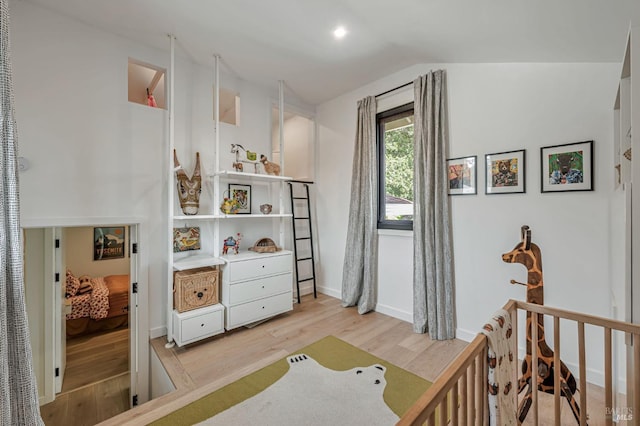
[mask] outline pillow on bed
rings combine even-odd
[[[79,287],[77,293],[78,295],[90,293],[93,289],[93,287],[91,283],[91,277],[86,275],[79,277]]]
[[[68,268],[66,271],[66,284],[65,297],[72,297],[76,295],[80,287],[80,283],[79,279],[75,277],[71,271]]]

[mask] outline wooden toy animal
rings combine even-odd
[[[272,175],[279,176],[280,174],[280,166],[274,162],[268,161],[267,157],[265,155],[261,155],[260,157],[260,161],[263,164],[265,171],[268,175]]]
[[[223,256],[227,254],[229,248],[230,248],[235,251],[235,254],[238,254],[239,246],[239,241],[237,241],[232,237],[231,236],[224,240],[223,247],[223,252],[222,250]]]
[[[525,224],[521,229],[521,241],[513,250],[502,255],[503,262],[522,264],[527,268],[528,274],[526,284],[511,280],[511,284],[519,284],[527,286],[527,302],[544,305],[543,290],[543,280],[541,254],[539,247],[531,242],[531,230]],[[544,329],[544,315],[537,315],[538,341],[536,342],[538,355],[538,376],[536,380],[539,391],[554,394],[554,372],[555,366],[553,350],[549,347],[545,340]],[[523,422],[526,417],[532,403],[532,356],[531,351],[532,345],[531,326],[533,321],[531,312],[527,312],[526,321],[526,355],[522,365],[522,375],[518,382],[518,394],[528,386],[524,399],[520,403],[518,410],[519,421]],[[560,369],[560,389],[562,394],[568,402],[576,419],[580,424],[580,410],[574,396],[577,389],[576,380],[565,364],[561,360]]]
[[[257,175],[258,171],[258,162],[256,161],[241,158],[240,151],[244,152],[244,157],[248,158],[247,151],[242,145],[238,144],[231,144],[231,153],[235,154],[235,161],[232,165],[236,171],[241,172],[243,171],[243,163],[248,163],[254,165],[254,171]]]

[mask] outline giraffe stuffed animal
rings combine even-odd
[[[531,242],[531,231],[526,224],[521,229],[521,242],[517,244],[513,250],[502,255],[503,261],[509,263],[519,263],[525,266],[528,272],[526,285],[511,279],[511,284],[521,284],[527,286],[527,303],[544,305],[541,252],[538,246]],[[546,343],[544,333],[544,315],[537,315],[538,338],[536,343],[538,355],[538,374],[537,383],[539,391],[554,394],[554,370],[555,366],[553,350]],[[528,311],[526,317],[526,355],[522,364],[522,375],[518,382],[518,394],[528,387],[527,391],[518,408],[519,421],[523,422],[532,404],[532,338],[531,334],[533,317],[532,313]],[[580,424],[580,410],[574,396],[577,389],[575,377],[561,360],[560,367],[560,387],[561,393],[567,400],[576,419]]]

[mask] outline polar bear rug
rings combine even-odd
[[[275,383],[260,393],[199,424],[203,426],[250,425],[377,425],[394,425],[400,418],[388,407],[383,398],[383,393],[386,386],[384,375],[386,367],[376,364],[366,367],[358,367],[345,371],[337,371],[326,368],[305,354],[298,354],[287,358],[289,369],[287,373]]]
[[[278,425],[393,425],[431,384],[425,380],[390,363],[332,336],[328,336],[282,359],[190,403],[151,424],[155,426],[210,425]],[[217,362],[214,354],[210,362]]]

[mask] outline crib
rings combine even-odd
[[[559,366],[563,347],[574,342],[560,339],[561,322],[572,322],[577,328],[578,372],[580,378],[587,378],[579,381],[575,396],[580,408],[579,425],[596,424],[613,425],[615,418],[622,424],[640,424],[640,325],[623,322],[510,299],[503,308],[510,314],[514,333],[512,353],[517,353],[518,311],[530,312],[533,319],[530,332],[533,341],[537,341],[538,327],[534,326],[540,316],[553,319],[554,353],[554,363]],[[420,425],[457,425],[472,426],[489,425],[487,382],[487,337],[483,334],[478,334],[459,356],[450,363],[433,384],[414,404],[398,422],[399,426]],[[589,413],[588,401],[587,350],[585,344],[585,325],[602,332],[602,347],[604,351],[604,412]],[[614,333],[623,334],[628,349],[626,355],[626,389],[614,388],[613,366],[614,346],[612,337]],[[554,369],[553,420],[554,425],[571,424],[561,421],[561,405],[566,403],[560,392],[560,369]],[[540,420],[539,390],[536,386],[532,386],[532,403],[525,424],[551,424]],[[532,345],[532,377],[538,377],[538,353],[536,345]],[[512,373],[513,383],[517,383],[521,366],[516,362]],[[518,419],[517,412],[513,413],[516,424],[521,424]]]

